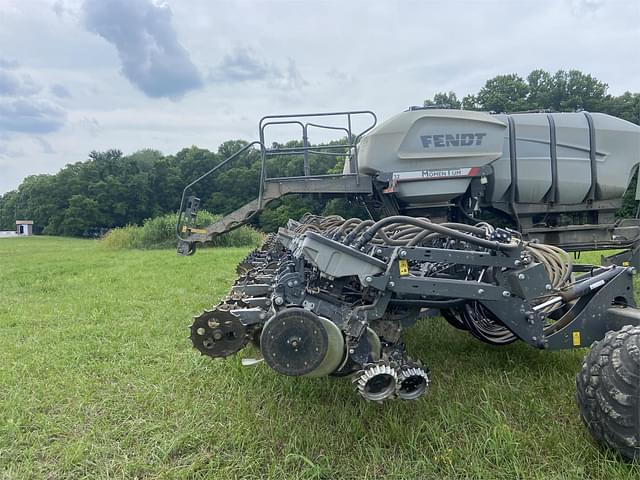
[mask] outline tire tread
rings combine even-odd
[[[593,344],[591,351],[585,358],[581,370],[576,377],[576,398],[583,421],[596,441],[618,451],[626,460],[640,460],[640,326],[625,326],[621,330],[608,332],[602,340]]]

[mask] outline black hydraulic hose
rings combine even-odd
[[[408,241],[402,240],[398,240],[389,238],[386,233],[382,230],[379,230],[376,235],[377,235],[383,240],[385,244],[392,246],[406,246],[407,242]],[[356,248],[360,248],[360,246],[357,246],[357,241],[355,245]]]
[[[413,238],[418,234],[425,231],[418,227],[410,226],[405,228],[401,228],[393,232],[393,240],[400,240],[406,242]]]
[[[574,284],[563,290],[558,292],[557,296],[551,299],[546,302],[549,306],[558,304],[564,302],[568,302],[594,292],[598,289],[630,267],[626,267],[614,266],[599,274],[587,279]],[[570,323],[575,318],[568,315],[564,315],[556,322],[544,328],[545,335],[549,335],[560,330]],[[540,307],[534,307],[535,310]]]
[[[459,231],[465,231],[469,233],[474,233],[480,235],[486,233],[486,230],[481,228],[469,225],[464,224],[448,223],[442,223],[441,226],[449,227],[453,227],[455,224],[455,229]],[[406,246],[414,246],[420,244],[420,242],[425,241],[425,242],[433,239],[442,235],[439,233],[435,233],[424,230],[410,241]]]
[[[375,223],[371,220],[365,220],[360,223],[355,229],[346,236],[343,242],[343,244],[348,245],[352,242],[363,229],[374,224]]]
[[[503,244],[496,241],[492,241],[479,238],[430,222],[407,216],[391,216],[377,222],[365,231],[353,246],[358,249],[370,242],[377,233],[383,228],[388,225],[395,224],[407,224],[417,226],[480,246],[481,247],[499,251],[504,250],[514,250],[520,247],[516,244]]]
[[[568,288],[562,291],[558,292],[558,296],[562,298],[565,303],[585,295],[599,288],[619,274],[624,271],[627,267],[616,266],[604,272],[580,282],[572,285]]]
[[[346,232],[349,227],[355,223],[361,223],[360,219],[355,218],[351,218],[343,222],[343,224],[333,233],[332,238],[334,240],[339,241],[343,234]]]

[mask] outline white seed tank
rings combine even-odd
[[[577,113],[531,113],[495,115],[481,112],[437,109],[415,109],[401,113],[378,125],[361,140],[358,150],[358,168],[360,173],[375,176],[386,174],[395,179],[394,193],[403,204],[443,204],[463,195],[482,166],[482,181],[486,188],[485,201],[492,203],[510,201],[525,204],[547,203],[571,205],[621,198],[640,161],[640,126],[605,114],[581,112]]]

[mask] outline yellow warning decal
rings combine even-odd
[[[189,229],[185,226],[183,226],[182,229],[182,233],[187,233],[188,230],[190,233],[201,234],[205,234],[207,233],[206,229],[202,229],[192,228]]]
[[[399,260],[399,272],[400,276],[404,276],[409,275],[409,270],[408,261],[406,260]]]
[[[626,267],[630,266],[630,262],[628,261],[623,261],[622,266]]]
[[[572,343],[574,347],[578,347],[581,346],[581,335],[580,331],[573,331],[572,334]]]

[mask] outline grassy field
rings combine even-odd
[[[434,379],[431,391],[419,402],[389,402],[383,405],[363,403],[346,380],[287,378],[276,374],[263,365],[242,368],[239,357],[217,362],[196,354],[187,338],[191,315],[215,304],[233,282],[235,266],[247,249],[207,249],[190,258],[179,258],[171,251],[108,251],[94,241],[38,237],[0,240],[0,479],[118,478],[337,478],[640,479],[640,470],[595,447],[580,421],[574,399],[574,377],[585,351],[547,353],[519,344],[498,348],[485,345],[437,320],[424,320],[407,335],[409,351],[430,366]]]

